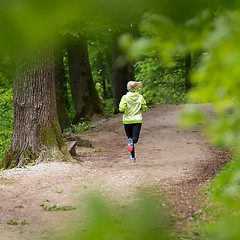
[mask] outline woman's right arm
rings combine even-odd
[[[124,112],[126,109],[127,104],[125,96],[124,95],[121,99],[119,106],[119,110],[120,112]]]

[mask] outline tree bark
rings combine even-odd
[[[62,135],[57,116],[54,71],[54,56],[52,44],[46,44],[38,47],[24,50],[17,58],[15,75],[13,81],[14,118],[14,125],[12,139],[9,149],[0,165],[0,167],[9,168],[20,167],[30,162],[35,161],[39,162],[44,161],[50,161],[58,159],[65,159],[67,153],[65,144]]]
[[[59,43],[57,43],[55,49],[55,81],[56,93],[57,109],[57,113],[60,126],[62,131],[65,129],[71,129],[71,126],[70,121],[68,116],[67,107],[66,103],[67,103],[66,97],[66,93],[65,82],[66,81],[65,76],[63,62],[63,58],[62,49]]]
[[[113,35],[112,40],[112,55],[113,73],[113,77],[111,80],[111,84],[113,93],[114,101],[114,110],[115,108],[114,114],[119,113],[119,105],[121,98],[127,91],[127,82],[136,80],[135,79],[134,72],[134,66],[132,63],[128,62],[120,62],[119,64],[119,57],[123,56],[123,54],[119,48],[118,43],[118,41],[119,35]]]
[[[67,48],[69,67],[69,73],[73,104],[76,113],[73,120],[73,124],[78,124],[82,120],[88,120],[92,117],[94,113],[99,113],[99,114],[103,112],[103,108],[102,104],[95,87],[94,84],[89,60],[88,51],[87,39],[83,35],[79,35],[79,37],[75,37],[69,34],[68,39]]]
[[[187,55],[186,53],[185,60],[185,81],[186,91],[188,92],[191,88],[192,87],[191,80],[191,55],[189,52]]]

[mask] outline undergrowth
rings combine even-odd
[[[240,239],[240,230],[239,226],[240,218],[240,163],[239,158],[235,158],[230,162],[228,162],[211,182],[202,189],[201,193],[207,194],[207,198],[204,205],[199,210],[195,215],[194,221],[190,222],[187,227],[183,230],[182,235],[183,239],[195,239],[200,240],[204,239],[215,240],[236,240]]]
[[[76,125],[72,125],[72,129],[67,129],[63,131],[63,132],[67,134],[78,133],[83,133],[83,132],[88,130],[94,127],[91,123],[92,122],[80,122],[80,123]]]
[[[94,127],[93,126],[91,123],[87,122],[83,122],[81,123],[77,124],[79,125],[72,125],[73,131],[79,133],[81,133],[90,129]]]
[[[5,154],[8,149],[11,142],[12,131],[13,127],[13,102],[12,89],[7,89],[9,90],[4,89],[0,89],[0,137],[0,162],[1,162]]]

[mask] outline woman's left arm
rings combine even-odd
[[[143,98],[145,97],[142,97],[142,102],[141,109],[144,113],[145,112],[147,111],[147,104],[145,99]]]

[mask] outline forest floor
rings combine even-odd
[[[93,120],[95,127],[81,134],[81,138],[90,141],[93,147],[84,147],[76,146],[78,163],[65,163],[59,162],[45,163],[20,169],[13,169],[0,172],[0,240],[41,239],[47,239],[56,231],[61,237],[57,239],[64,239],[69,233],[69,225],[78,222],[77,217],[83,213],[83,206],[87,200],[86,196],[95,190],[113,202],[129,203],[135,201],[140,188],[151,189],[164,195],[167,200],[172,212],[175,216],[180,216],[177,220],[177,225],[183,227],[187,222],[192,221],[194,213],[198,210],[201,205],[195,202],[201,203],[204,197],[198,193],[202,186],[207,183],[229,160],[227,153],[211,147],[197,129],[181,130],[177,128],[178,114],[183,105],[158,105],[148,109],[143,115],[143,123],[139,141],[136,146],[137,163],[131,163],[127,149],[126,138],[121,119],[121,114],[110,118],[98,117]],[[46,205],[69,206],[77,207],[77,210],[67,211],[42,211],[41,202]],[[19,225],[13,225],[15,221]]]

